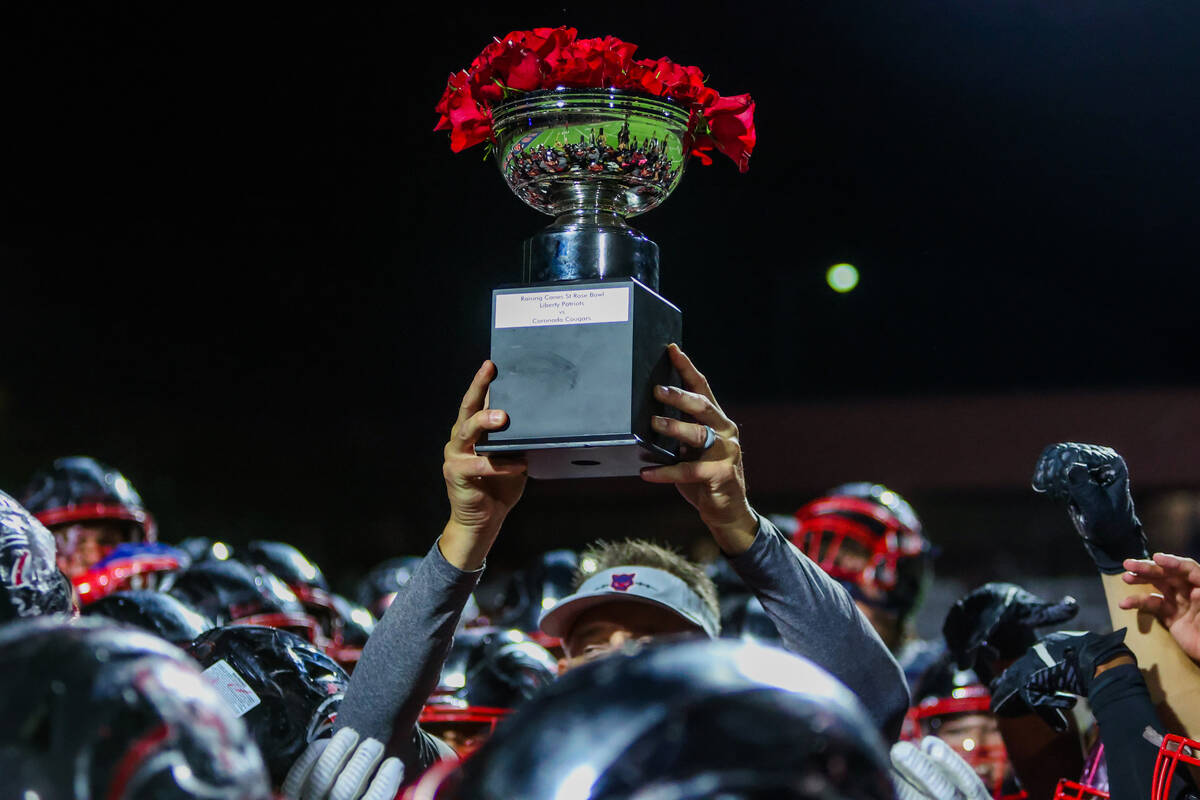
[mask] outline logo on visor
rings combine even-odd
[[[611,588],[617,591],[626,591],[632,587],[634,581],[635,573],[627,574],[613,574],[611,581]]]

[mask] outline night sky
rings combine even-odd
[[[196,535],[289,539],[348,570],[429,543],[445,512],[439,453],[462,391],[487,351],[490,288],[519,278],[521,241],[550,221],[518,202],[479,149],[453,155],[432,111],[450,71],[464,67],[492,36],[539,25],[574,24],[583,36],[615,35],[640,45],[639,55],[699,65],[721,93],[755,96],[759,142],[747,175],[722,158],[708,168],[692,162],[677,192],[660,208],[631,222],[662,248],[662,293],[684,309],[684,344],[728,403],[1075,389],[1195,386],[1200,99],[1200,5],[1190,2],[830,2],[781,4],[523,3],[519,11],[432,4],[426,17],[392,4],[125,4],[122,10],[28,2],[4,10],[5,137],[0,234],[0,487],[16,494],[31,471],[59,455],[86,452],[122,467],[161,518],[165,539]],[[826,268],[846,260],[861,269],[861,286],[837,296],[823,282]]]

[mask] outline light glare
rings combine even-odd
[[[857,286],[859,279],[858,270],[852,265],[845,262],[831,266],[827,272],[827,283],[835,292],[842,293],[849,292]]]

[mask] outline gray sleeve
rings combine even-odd
[[[909,702],[909,695],[901,668],[844,588],[792,545],[767,518],[759,515],[759,529],[752,545],[746,552],[729,560],[732,567],[758,598],[767,614],[775,624],[787,649],[812,661],[831,673],[855,692],[886,735],[892,740],[897,739]]]
[[[420,729],[416,722],[427,699],[436,687],[462,611],[483,571],[463,572],[445,560],[436,542],[378,623],[363,650],[339,708],[335,728],[352,727],[361,734],[388,743],[388,753],[402,758],[407,776],[414,778],[449,750],[445,744]]]

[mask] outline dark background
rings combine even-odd
[[[1196,200],[1200,177],[1200,5],[1188,2],[830,2],[783,4],[522,4],[524,9],[281,4],[126,4],[122,8],[7,5],[0,273],[0,488],[18,493],[30,472],[59,455],[85,452],[119,466],[141,491],[168,541],[188,536],[283,538],[302,547],[342,581],[386,556],[426,550],[446,514],[439,453],[462,391],[487,350],[490,287],[518,278],[520,241],[548,222],[514,198],[479,149],[453,155],[432,111],[450,71],[464,67],[492,36],[540,25],[574,24],[583,36],[615,35],[640,45],[639,55],[701,66],[721,93],[753,93],[760,140],[747,175],[722,158],[709,168],[693,164],[670,202],[633,223],[662,247],[662,292],[685,310],[685,343],[729,410],[1018,393],[1105,392],[1196,386]],[[909,495],[935,536],[942,527],[945,569],[1087,570],[1061,513],[1020,484],[967,491],[926,483],[908,493],[903,469],[876,478]],[[542,548],[616,532],[686,540],[703,532],[671,487],[640,487],[635,480],[531,485],[493,557],[501,567]],[[824,477],[811,465],[793,489],[756,501],[786,511],[847,475]],[[838,296],[824,284],[825,269],[844,260],[859,266],[861,287]],[[1021,530],[1055,531],[1063,536],[1036,565],[1023,556]],[[891,446],[847,431],[847,448]]]

